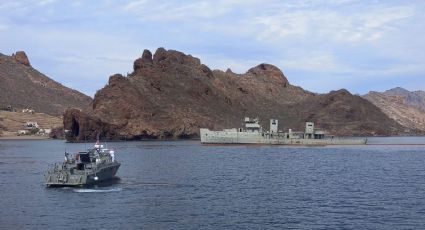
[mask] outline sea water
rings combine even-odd
[[[71,153],[90,148],[91,144],[71,144],[56,140],[10,141],[0,140],[0,228],[7,229],[229,229],[425,229],[425,146],[416,144],[425,144],[425,137],[413,138],[371,138],[368,143],[381,145],[312,147],[292,146],[203,146],[197,141],[152,141],[107,143],[108,147],[114,149],[116,160],[122,164],[115,179],[95,186],[72,188],[45,188],[43,175],[50,163],[63,161],[65,149]],[[396,143],[410,145],[387,145]]]

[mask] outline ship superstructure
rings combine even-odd
[[[306,122],[304,131],[302,132],[292,131],[290,128],[287,132],[279,131],[278,126],[278,119],[270,119],[270,127],[269,131],[264,131],[262,126],[260,124],[258,118],[254,118],[244,117],[244,128],[238,128],[226,129],[219,131],[214,131],[204,128],[200,128],[201,143],[206,144],[270,144],[293,145],[353,145],[366,144],[367,140],[366,138],[342,137],[337,137],[330,135],[326,135],[324,131],[315,129],[315,124],[312,122]]]

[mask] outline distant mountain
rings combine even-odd
[[[384,92],[384,94],[389,95],[401,96],[403,98],[403,102],[408,105],[415,107],[421,110],[425,111],[425,91],[417,90],[419,91],[409,91],[403,88],[399,87],[388,90]]]
[[[410,129],[416,129],[425,130],[425,91],[414,91],[412,92],[402,88],[398,87],[382,92],[376,92],[372,91],[365,95],[363,97],[371,102],[378,107],[387,115],[391,118],[395,120],[402,125]]]
[[[37,112],[46,113],[52,115],[62,115],[67,108],[75,108],[87,110],[90,108],[91,98],[77,91],[64,86],[41,73],[32,67],[26,54],[21,50],[10,56],[0,54],[0,108],[6,108],[10,106],[17,109],[22,109],[26,108],[33,109]]]
[[[346,90],[333,91],[327,94],[317,94],[306,91],[299,87],[291,85],[280,69],[272,65],[262,64],[252,68],[243,74],[237,74],[229,70],[225,72],[218,70],[212,71],[197,58],[174,50],[159,48],[154,55],[146,49],[142,56],[134,62],[134,71],[127,76],[117,74],[110,77],[108,85],[96,93],[93,103],[93,108],[82,112],[77,110],[68,110],[64,117],[64,128],[68,131],[67,140],[76,141],[93,138],[99,133],[105,138],[111,139],[174,138],[186,138],[199,137],[199,127],[207,127],[213,129],[240,127],[244,116],[259,117],[264,127],[268,128],[268,118],[278,118],[280,130],[303,130],[306,121],[316,122],[317,126],[331,133],[341,135],[386,135],[399,134],[405,130],[402,126],[388,117],[378,108],[368,101],[359,96],[352,95]]]

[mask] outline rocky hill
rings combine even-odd
[[[402,88],[398,87],[398,88],[391,89],[384,92],[376,92],[372,91],[365,95],[363,97],[371,102],[378,107],[388,116],[409,129],[419,129],[425,131],[425,91],[414,91],[412,92]]]
[[[96,93],[93,103],[93,109],[84,111],[68,110],[64,116],[65,129],[69,130],[66,138],[71,141],[77,141],[95,137],[98,132],[105,138],[112,139],[175,138],[187,138],[198,137],[200,127],[218,129],[241,126],[243,116],[258,116],[263,122],[264,127],[268,129],[268,118],[279,118],[280,129],[285,130],[289,128],[302,131],[305,121],[314,121],[321,128],[338,135],[384,135],[397,134],[405,130],[402,126],[386,116],[380,109],[361,97],[350,94],[347,90],[334,91],[327,94],[317,94],[306,91],[299,87],[291,85],[280,69],[272,65],[262,64],[252,68],[243,74],[236,74],[229,69],[225,71],[216,70],[212,71],[197,58],[177,51],[160,48],[153,54],[146,49],[140,59],[135,60],[133,72],[126,77],[119,74],[111,76],[107,85]]]
[[[403,98],[403,103],[421,110],[425,111],[425,91],[417,90],[419,91],[409,91],[405,89],[400,87],[396,87],[396,88],[391,89],[384,92],[385,95],[388,95],[399,96]]]
[[[0,54],[0,110],[10,106],[19,110],[27,108],[40,112],[52,115],[62,115],[65,110],[71,107],[86,110],[90,109],[91,98],[75,90],[68,88],[49,78],[32,67],[26,54],[21,50],[10,56]]]

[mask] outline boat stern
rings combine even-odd
[[[47,173],[45,176],[45,184],[47,187],[54,186],[80,186],[84,184],[86,180],[84,175],[70,175],[69,173],[63,172],[55,172],[53,173]]]

